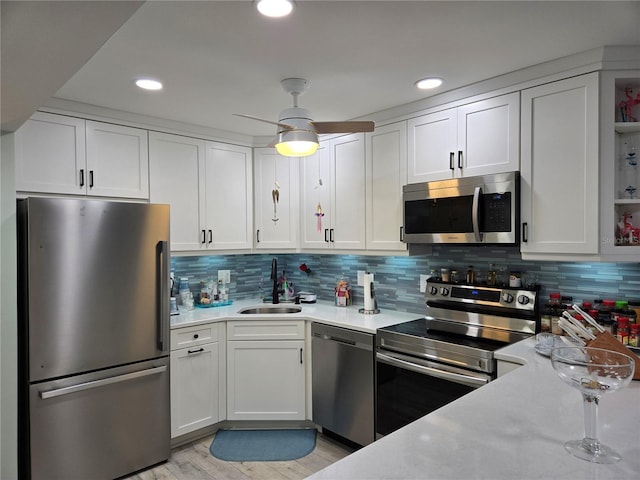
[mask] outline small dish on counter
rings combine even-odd
[[[210,308],[230,305],[234,302],[231,300],[212,300],[209,304],[204,303],[200,303],[196,304],[197,308]]]

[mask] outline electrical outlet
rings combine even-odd
[[[225,284],[229,284],[230,282],[230,270],[219,270],[218,273],[218,280],[220,280]]]
[[[364,278],[365,271],[363,270],[358,270],[357,273],[357,285],[360,286],[364,286]]]
[[[422,275],[421,273],[420,277],[419,286],[419,290],[421,293],[425,293],[426,291],[426,289],[427,281],[430,276],[431,275]]]

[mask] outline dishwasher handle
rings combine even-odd
[[[355,332],[351,330],[335,327],[330,327],[326,326],[316,327],[314,323],[312,326],[312,334],[313,340],[316,340],[337,343],[346,346],[366,350],[373,351],[373,335],[361,332]]]

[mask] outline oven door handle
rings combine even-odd
[[[480,200],[482,193],[482,187],[475,187],[474,192],[472,204],[472,224],[476,243],[477,242],[482,242],[483,238],[482,232],[480,232],[479,218],[480,212]]]
[[[420,365],[377,352],[376,355],[376,359],[384,363],[418,373],[427,375],[465,385],[473,387],[479,387],[487,384],[489,380],[472,376],[454,373],[435,368]]]

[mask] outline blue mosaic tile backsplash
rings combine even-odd
[[[354,305],[363,304],[363,288],[357,286],[357,270],[363,270],[373,273],[379,308],[424,314],[424,296],[419,291],[420,274],[429,274],[430,269],[444,267],[458,270],[463,278],[469,265],[473,266],[478,278],[484,278],[491,263],[505,272],[521,271],[526,282],[541,284],[541,301],[547,300],[549,292],[557,291],[578,301],[607,298],[614,299],[640,299],[640,263],[533,262],[521,260],[518,247],[466,247],[436,246],[430,254],[415,256],[387,256],[312,254],[277,254],[211,255],[192,257],[172,257],[171,265],[176,277],[188,277],[194,294],[198,291],[200,281],[209,278],[217,279],[217,270],[230,270],[229,299],[258,299],[260,292],[269,297],[271,293],[270,271],[272,258],[276,257],[280,273],[284,270],[288,281],[293,283],[296,291],[310,291],[317,294],[319,300],[333,301],[336,281],[343,275],[348,278],[352,286]],[[313,272],[308,276],[298,268],[304,262]]]

